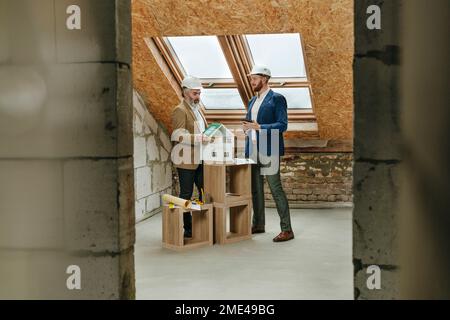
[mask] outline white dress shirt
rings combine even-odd
[[[256,121],[257,121],[257,117],[261,106],[269,91],[270,91],[270,87],[268,87],[266,91],[262,92],[259,92],[255,101],[252,107],[251,114],[251,119],[249,120]],[[250,133],[252,141],[256,143],[256,130],[252,129]]]
[[[196,118],[196,121],[198,128],[201,131],[198,133],[202,134],[206,130],[206,126],[205,121],[201,114],[200,113],[199,106],[193,105],[194,104],[189,104]]]

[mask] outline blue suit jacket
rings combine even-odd
[[[284,156],[284,141],[283,134],[287,129],[288,124],[287,105],[286,98],[282,95],[270,90],[266,96],[260,107],[256,121],[261,127],[261,129],[266,129],[257,133],[257,142],[258,150],[262,155],[272,156],[271,137],[272,133],[271,130],[278,129],[279,131],[279,149],[278,151],[280,156]],[[252,108],[257,98],[253,97],[248,106],[248,112],[246,118],[251,119]],[[251,146],[248,136],[246,139],[246,146],[245,150],[246,158],[250,156],[252,144]],[[262,141],[262,144],[259,143],[261,137]]]

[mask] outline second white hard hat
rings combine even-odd
[[[195,90],[199,90],[203,88],[201,81],[197,78],[192,76],[187,76],[184,80],[183,78],[182,85],[181,83],[182,88],[192,89]]]
[[[271,73],[270,69],[265,66],[259,65],[255,65],[252,70],[249,76],[252,75],[264,75],[270,77],[271,77]]]

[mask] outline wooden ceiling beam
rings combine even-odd
[[[218,39],[225,56],[225,58],[229,66],[234,79],[235,79],[238,90],[246,108],[248,103],[251,99],[253,95],[251,88],[248,82],[247,75],[242,55],[241,56],[237,47],[235,36],[218,36]]]

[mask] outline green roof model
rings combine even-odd
[[[222,124],[218,123],[213,123],[208,126],[209,127],[205,130],[204,134],[209,137],[213,137],[223,126]]]

